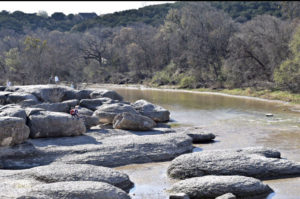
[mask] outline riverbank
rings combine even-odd
[[[178,88],[178,86],[169,86],[169,85],[154,87],[146,85],[130,84],[121,84],[123,85],[115,84],[91,84],[87,87],[97,87],[102,86],[100,87],[121,88],[135,89],[156,90],[163,90],[175,92],[182,92],[197,93],[217,95],[246,99],[250,99],[269,102],[282,104],[286,106],[293,111],[300,112],[300,94],[296,94],[286,91],[275,91],[265,90],[257,91],[252,88],[242,89],[210,89],[206,88],[194,89],[186,89]]]

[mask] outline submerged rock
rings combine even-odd
[[[124,112],[125,113],[121,113],[115,116],[113,122],[113,128],[120,129],[135,130],[139,131],[140,130],[144,131],[152,129],[156,124],[153,120],[145,116]]]
[[[132,105],[139,113],[152,119],[156,122],[164,122],[169,121],[170,112],[167,110],[161,107],[162,106],[155,105],[145,100],[139,100],[135,102]]]
[[[11,146],[13,145],[22,143],[28,138],[29,134],[29,129],[25,124],[25,120],[21,118],[13,117],[0,117],[0,147],[3,146]],[[0,166],[1,168],[1,163]]]
[[[300,163],[295,162],[284,159],[280,159],[280,152],[276,151],[276,150],[259,147],[251,147],[238,150],[234,149],[228,150],[213,150],[181,155],[173,160],[168,168],[168,175],[174,178],[184,179],[194,177],[208,175],[241,175],[263,179],[269,179],[290,176],[300,176]]]
[[[269,186],[264,184],[259,180],[251,177],[239,176],[235,175],[231,176],[222,176],[208,175],[210,176],[198,177],[192,178],[180,181],[174,184],[171,189],[171,192],[182,192],[187,194],[192,199],[200,199],[204,198],[209,199],[213,199],[223,194],[229,193],[229,192],[234,194],[239,198],[244,198],[259,197],[263,198],[273,191]]]

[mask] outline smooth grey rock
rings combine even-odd
[[[98,117],[93,115],[90,116],[86,115],[80,115],[80,119],[81,117],[87,129],[89,129],[94,126],[98,126],[96,125],[100,124]]]
[[[69,109],[73,107],[74,107],[79,104],[79,100],[77,99],[73,99],[71,100],[67,100],[60,103],[65,104],[67,105]]]
[[[11,117],[18,117],[24,119],[26,122],[27,118],[26,113],[24,109],[20,106],[15,104],[8,104],[6,105],[1,107],[0,110],[0,117],[6,116]]]
[[[192,178],[180,181],[174,184],[171,188],[171,192],[182,192],[187,194],[192,199],[198,199],[202,198],[213,199],[221,195],[229,192],[234,194],[239,198],[243,198],[258,197],[263,198],[273,191],[268,185],[263,184],[260,180],[250,177],[240,176],[236,175],[230,176],[222,176],[208,175],[210,176],[198,177]]]
[[[157,122],[164,122],[169,121],[170,117],[170,112],[167,110],[161,107],[162,106],[155,105],[145,100],[137,100],[137,101],[132,104],[132,105],[139,113],[152,119]]]
[[[71,164],[55,163],[48,165],[44,166],[40,166],[28,169],[20,170],[0,170],[0,180],[6,178],[19,180],[22,179],[33,179],[41,182],[42,183],[49,183],[67,181],[91,181],[104,182],[115,186],[120,188],[127,192],[132,188],[133,184],[130,180],[127,174],[110,168],[85,164]]]
[[[236,199],[236,196],[234,194],[230,193],[225,193],[227,194],[224,194],[215,198],[216,199]]]
[[[33,95],[29,93],[21,92],[14,92],[8,95],[6,100],[8,104],[19,103],[25,100],[32,100],[38,102],[38,99]]]
[[[6,88],[6,86],[0,86],[0,91],[4,91]]]
[[[25,121],[24,119],[16,117],[0,117],[0,146],[11,146],[13,145],[22,143],[28,138],[29,134],[29,128],[26,126]]]
[[[122,101],[123,99],[124,98],[115,91],[111,90],[107,90],[103,89],[105,90],[96,90],[91,93],[90,92],[90,97],[93,99],[97,98],[106,97],[110,98],[114,100]]]
[[[35,100],[29,99],[22,101],[18,103],[20,106],[24,108],[24,107],[28,107],[36,105],[42,103],[40,102]]]
[[[191,127],[185,130],[183,130],[183,134],[184,133],[186,134],[192,138],[194,143],[205,143],[213,141],[213,140],[215,137],[215,135],[211,133],[209,133],[201,132],[201,128],[199,127]]]
[[[63,103],[57,102],[59,103],[43,103],[31,106],[33,108],[41,108],[47,111],[56,112],[61,112],[68,113],[70,108],[68,104],[67,103]]]
[[[90,93],[94,92],[91,90],[86,89],[82,90],[69,89],[64,92],[64,95],[62,99],[63,101],[68,100],[76,99],[79,100],[86,99],[90,99]]]
[[[49,84],[47,85],[35,85],[17,86],[13,86],[6,88],[6,91],[31,93],[33,95],[40,101],[44,102],[48,102],[52,103],[59,102],[63,101],[63,98],[67,90],[73,90],[69,87],[59,85],[55,85]]]
[[[80,107],[79,105],[78,110],[78,114],[81,115],[92,116],[94,112],[91,110],[84,107]]]
[[[33,138],[53,137],[70,136],[76,136],[85,133],[86,129],[84,124],[82,120],[73,119],[70,114],[57,112],[42,111],[38,111],[38,112],[33,113],[32,112],[28,118],[28,125],[30,129],[30,137]]]
[[[37,185],[31,188],[27,193],[21,196],[16,199],[75,199],[73,198],[80,199],[130,199],[127,193],[120,189],[112,185],[105,183],[101,182],[85,181],[73,181],[69,182],[58,182],[54,183]]]
[[[0,164],[5,169],[20,169],[29,168],[41,165],[46,165],[53,162],[60,162],[72,164],[88,164],[111,167],[126,165],[136,163],[144,163],[170,160],[181,154],[191,152],[193,148],[192,144],[192,140],[189,136],[178,133],[167,133],[167,129],[148,131],[132,131],[113,129],[98,129],[81,136],[55,138],[29,139],[23,144],[7,148],[0,150]]]
[[[127,112],[123,112],[125,113],[121,113],[115,116],[113,122],[113,128],[120,129],[135,130],[139,131],[140,130],[144,131],[149,130],[156,126],[156,124],[152,119],[145,116],[140,115]]]
[[[0,91],[0,105],[5,105],[7,100],[8,95],[12,93],[13,92]]]
[[[182,155],[173,160],[168,168],[168,175],[174,178],[182,179],[207,175],[241,175],[258,178],[259,179],[269,179],[290,176],[300,176],[300,163],[295,162],[284,159],[280,159],[280,152],[275,150],[261,147],[250,147],[242,149],[215,150],[205,151]]]
[[[112,123],[115,116],[120,113],[126,112],[134,114],[139,114],[132,106],[122,103],[117,103],[113,104],[105,104],[98,108],[94,113],[94,115],[98,117],[100,122],[103,123]]]
[[[79,103],[81,107],[84,107],[94,111],[99,107],[102,105],[102,100],[98,99],[84,99],[80,100],[80,103]]]

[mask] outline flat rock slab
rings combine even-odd
[[[115,129],[104,129],[102,130],[96,130],[91,133],[87,133],[81,136],[71,137],[33,139],[29,139],[23,144],[13,147],[4,148],[0,150],[0,165],[6,169],[20,169],[29,168],[42,165],[46,165],[52,162],[62,162],[75,164],[89,164],[102,166],[113,167],[136,163],[144,163],[170,160],[181,154],[191,152],[193,148],[191,137],[178,133],[165,133],[165,130],[157,131],[148,131],[144,132],[119,130]]]
[[[36,167],[28,169],[20,170],[0,170],[0,186],[1,182],[5,183],[5,179],[13,179],[20,180],[25,179],[34,181],[38,181],[41,183],[50,183],[68,181],[91,181],[104,182],[115,186],[127,192],[132,188],[133,184],[125,173],[110,168],[85,164],[71,164],[56,163],[48,165]]]
[[[26,193],[22,196],[21,196],[16,199],[75,199],[73,198],[80,199],[120,199],[130,199],[130,197],[127,193],[120,189],[112,185],[105,183],[101,182],[85,181],[73,181],[71,182],[59,182],[47,184],[38,185],[34,186]]]
[[[271,179],[285,177],[296,176],[300,176],[300,163],[295,162],[280,158],[280,152],[273,149],[269,149],[260,147],[249,147],[251,148],[224,150],[213,150],[182,155],[173,160],[168,168],[168,175],[173,178],[184,179],[194,177],[209,175],[240,175],[258,178],[261,179]]]
[[[193,143],[205,143],[213,141],[215,139],[215,135],[211,133],[207,133],[202,131],[201,127],[190,127],[183,131],[183,133],[187,134],[189,136],[193,139]]]
[[[182,192],[187,194],[192,199],[200,199],[204,198],[209,199],[213,199],[221,195],[229,192],[232,193],[239,198],[256,198],[258,197],[263,198],[273,191],[269,186],[264,184],[259,180],[251,177],[239,176],[236,175],[232,176],[218,176],[210,175],[212,176],[197,177],[184,180],[178,182],[174,184],[171,189],[171,192]]]

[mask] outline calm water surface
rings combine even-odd
[[[288,107],[282,104],[250,99],[245,99],[207,94],[151,90],[147,89],[131,89],[111,87],[111,89],[116,91],[123,96],[126,101],[134,102],[139,99],[144,99],[148,101],[162,106],[171,112],[170,116],[172,120],[169,124],[175,124],[179,126],[198,126],[202,127],[203,132],[210,132],[216,135],[216,142],[208,144],[203,144],[195,145],[197,151],[215,149],[235,148],[255,146],[262,146],[275,148],[281,152],[283,158],[300,162],[300,113],[291,111]],[[136,164],[116,168],[127,173],[136,186],[129,192],[133,199],[151,198],[156,199],[164,199],[168,198],[168,189],[176,180],[169,179],[165,173],[170,162],[162,162],[158,163]],[[268,196],[268,199],[300,199],[300,178],[289,178],[287,179],[274,180],[264,181],[276,192]],[[265,113],[272,113],[274,117],[266,117]]]

